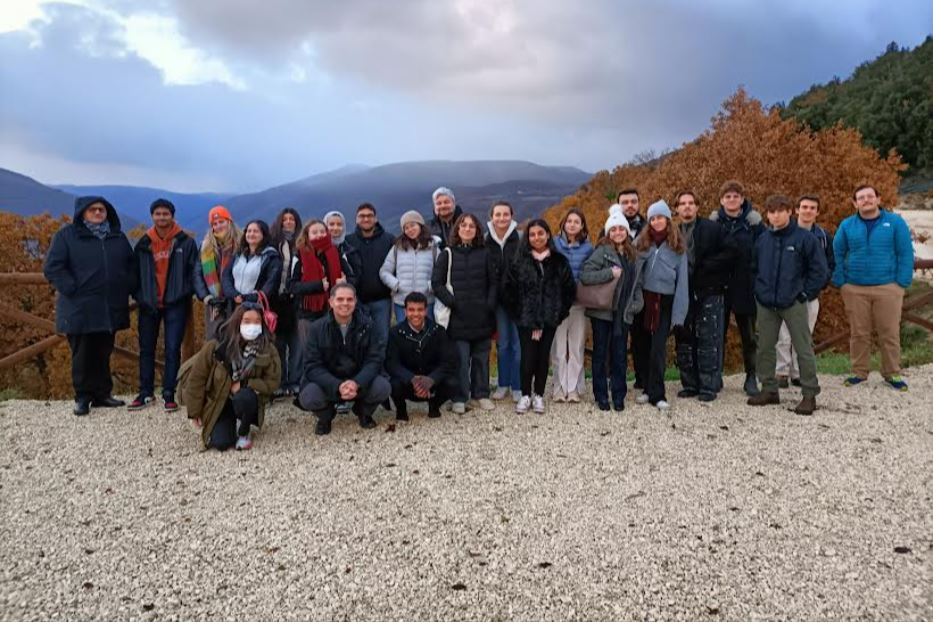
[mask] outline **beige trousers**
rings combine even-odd
[[[869,371],[872,331],[877,333],[881,357],[881,373],[886,378],[900,373],[900,329],[901,315],[905,290],[894,283],[875,286],[862,286],[847,284],[840,288],[850,328],[850,356],[853,375],[863,378],[867,378]]]

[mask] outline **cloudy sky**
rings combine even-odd
[[[375,164],[422,159],[524,159],[546,164],[574,165],[590,171],[616,166],[644,150],[675,147],[702,131],[725,98],[741,84],[767,104],[787,100],[813,83],[848,75],[856,65],[881,53],[889,41],[915,47],[933,26],[933,4],[927,0],[585,0],[118,0],[4,0],[0,5],[0,164],[48,183],[105,183],[161,186],[178,191],[260,189],[352,163]]]

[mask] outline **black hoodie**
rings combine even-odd
[[[368,303],[390,298],[391,292],[381,279],[379,272],[394,242],[393,236],[385,231],[381,224],[377,222],[372,236],[365,238],[358,226],[354,233],[346,236],[346,243],[356,249],[359,256],[360,273],[356,282],[357,294],[360,302]]]
[[[132,247],[121,229],[120,221],[115,209],[106,199],[97,195],[76,198],[73,221],[55,234],[45,260],[44,275],[58,292],[56,303],[56,331],[65,334],[84,334],[98,332],[115,332],[129,327],[129,295],[137,289],[137,274]],[[103,239],[98,238],[84,223],[83,216],[86,209],[93,203],[102,203],[106,208],[110,231]]]

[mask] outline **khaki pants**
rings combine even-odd
[[[794,350],[787,324],[783,323],[780,330],[777,345],[777,366],[776,375],[798,379],[800,375],[798,365],[796,360],[797,356]],[[818,316],[820,307],[819,300],[807,301],[808,328],[812,335]]]
[[[872,332],[877,332],[881,358],[881,373],[886,378],[900,373],[900,329],[901,315],[905,290],[894,283],[875,286],[842,285],[841,291],[850,328],[850,356],[853,375],[863,378],[867,378],[869,371]]]

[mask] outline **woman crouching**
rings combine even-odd
[[[195,356],[184,390],[184,398],[189,418],[201,426],[201,437],[205,448],[214,448],[223,451],[235,445],[238,450],[249,450],[252,445],[250,435],[251,426],[261,427],[265,408],[279,384],[281,376],[281,365],[274,338],[265,323],[260,305],[245,301],[233,313],[230,319],[219,331],[219,340],[209,340]]]

